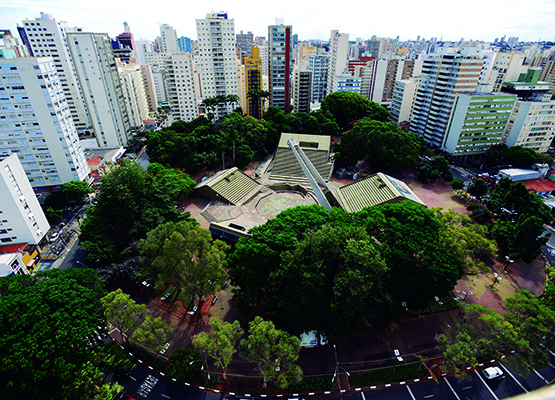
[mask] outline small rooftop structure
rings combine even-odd
[[[377,173],[363,179],[344,186],[337,189],[337,196],[345,211],[350,212],[358,212],[365,208],[382,204],[397,203],[402,201],[409,200],[425,205],[411,189],[404,182],[383,173]]]
[[[234,166],[233,168],[221,171],[200,183],[195,186],[194,191],[196,196],[212,200],[217,200],[230,203],[235,205],[244,202],[257,194],[261,188],[260,184]]]
[[[295,140],[314,166],[322,178],[326,181],[330,179],[333,168],[333,162],[330,158],[331,137],[323,135],[310,135],[304,134],[282,133],[270,175],[270,180],[301,180],[306,181],[306,177],[294,154],[289,147],[287,143],[291,139]]]

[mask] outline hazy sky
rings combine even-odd
[[[250,0],[165,0],[159,1],[125,0],[0,0],[0,29],[9,29],[17,36],[16,25],[26,18],[33,19],[39,16],[41,11],[52,14],[54,18],[91,31],[108,33],[112,38],[123,31],[123,22],[127,21],[136,40],[142,38],[152,40],[159,35],[159,23],[168,23],[176,29],[179,36],[186,36],[196,40],[195,18],[204,18],[207,12],[224,10],[235,22],[236,33],[250,31],[256,36],[267,36],[267,26],[273,24],[276,18],[283,18],[286,24],[293,26],[293,33],[299,34],[299,39],[329,39],[331,29],[335,29],[349,34],[351,40],[358,38],[368,39],[373,35],[392,38],[399,36],[401,40],[415,39],[419,35],[425,38],[435,37],[447,40],[471,39],[491,41],[504,35],[517,36],[524,41],[555,40],[555,0],[466,0],[462,1],[438,0],[353,0],[349,1],[303,0],[256,1]]]

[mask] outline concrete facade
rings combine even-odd
[[[288,25],[272,25],[268,27],[268,60],[269,90],[271,94],[270,101],[270,106],[278,106],[283,112],[287,112],[290,104],[291,69],[292,51],[292,27]]]

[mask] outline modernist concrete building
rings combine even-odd
[[[442,149],[453,156],[461,157],[484,155],[491,146],[500,143],[516,100],[516,95],[495,93],[491,94],[481,93],[473,93],[469,94],[456,94],[446,133],[443,140]]]
[[[483,59],[456,54],[434,55],[427,56],[424,61],[419,86],[417,92],[410,129],[422,137],[432,145],[438,147],[442,146],[448,122],[456,95],[460,93],[471,93],[476,91],[478,80],[483,63]]]
[[[110,40],[107,34],[97,33],[76,32],[67,34],[69,49],[75,64],[77,75],[83,91],[88,111],[99,147],[107,147],[126,146],[129,138],[134,130],[139,128],[143,125],[135,126],[130,118],[128,109],[124,99],[122,86],[117,72],[117,68]]]
[[[278,106],[284,112],[289,112],[290,99],[291,77],[292,45],[292,27],[289,25],[272,25],[268,27],[268,63],[269,85],[271,95],[270,102],[270,106]]]
[[[28,180],[25,172],[16,154],[12,154],[11,156],[5,157],[0,156],[0,197],[2,200],[0,203],[0,245],[16,243],[38,244],[49,230],[50,226]]]
[[[78,31],[78,28],[72,28],[68,27],[66,22],[54,20],[51,15],[40,12],[41,16],[32,20],[26,20],[22,21],[22,26],[18,27],[19,33],[23,41],[27,46],[32,57],[43,57],[48,56],[52,57],[56,71],[66,98],[75,127],[79,130],[86,130],[92,127],[84,100],[83,95],[75,70],[72,58],[69,52],[66,33],[71,32]]]
[[[54,62],[51,57],[31,58],[0,59],[0,155],[17,154],[21,162],[31,186],[37,191],[48,191],[54,189],[67,182],[74,180],[87,180],[89,170],[78,137]]]
[[[200,79],[200,89],[199,98],[203,99],[219,95],[238,95],[238,85],[235,40],[235,28],[233,19],[229,19],[226,12],[212,12],[206,14],[205,18],[196,20],[198,40],[198,51],[197,66]],[[219,106],[215,111],[215,118],[223,116],[232,111],[232,105],[226,103]]]

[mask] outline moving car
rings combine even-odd
[[[503,372],[499,367],[495,366],[496,367],[490,367],[483,370],[482,373],[486,379],[494,379],[502,376]]]

